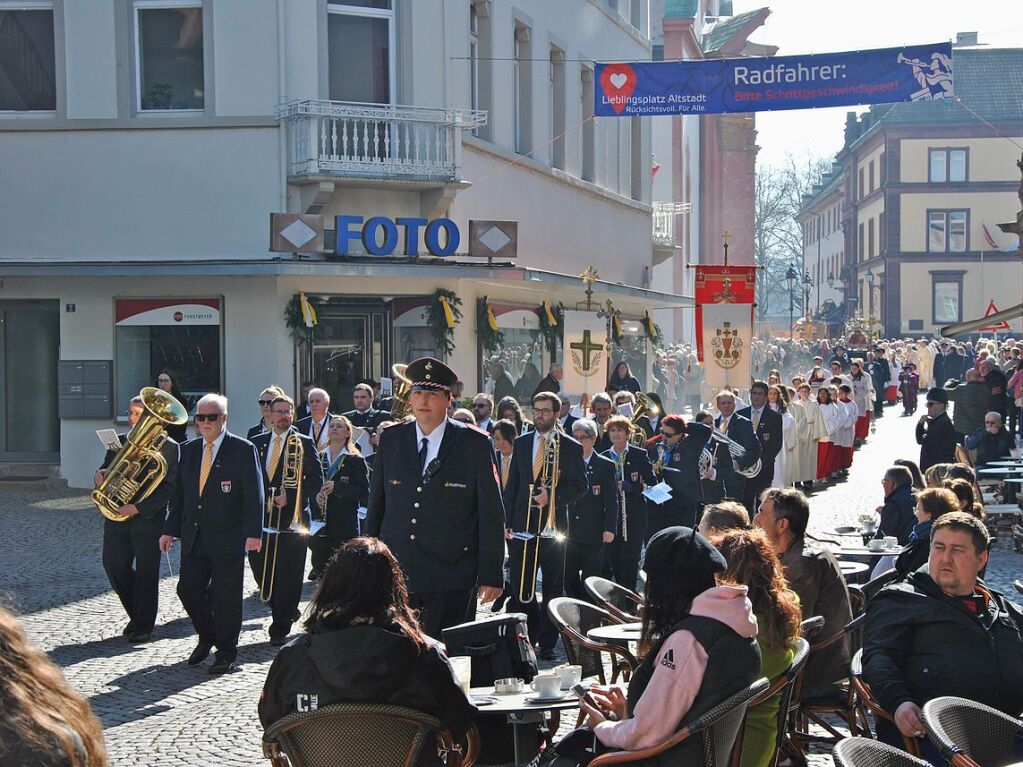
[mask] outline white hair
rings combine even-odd
[[[312,388],[307,392],[306,396],[307,402],[309,397],[315,394],[323,396],[329,405],[330,400],[330,396],[328,392],[321,388]]]
[[[581,431],[585,433],[591,438],[596,439],[598,434],[598,428],[596,423],[593,419],[587,418],[580,418],[572,423],[572,428],[573,436],[576,431]]]
[[[208,393],[198,400],[196,407],[197,410],[205,405],[215,405],[221,414],[228,414],[228,398],[222,395],[215,393]]]

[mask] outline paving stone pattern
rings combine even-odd
[[[103,572],[100,559],[102,519],[83,491],[67,490],[42,493],[0,492],[0,535],[5,543],[0,549],[0,598],[19,613],[32,639],[48,652],[77,690],[87,697],[106,728],[106,740],[112,764],[159,767],[189,765],[246,766],[265,764],[260,751],[261,730],[256,713],[260,689],[275,651],[267,642],[268,614],[247,571],[239,672],[221,677],[209,676],[205,667],[191,668],[184,662],[196,642],[192,628],[174,592],[177,580],[164,565],[159,616],[152,643],[133,648],[120,636],[127,619]],[[901,417],[890,408],[865,446],[859,450],[848,480],[817,490],[811,498],[811,529],[826,534],[839,524],[854,524],[859,514],[872,510],[881,501],[880,476],[894,458],[918,456],[913,436],[914,419]],[[989,580],[995,588],[1011,593],[1013,578],[1019,576],[1023,555],[1013,553],[1010,540],[999,540],[989,567]],[[832,762],[824,751],[810,758],[815,765]],[[178,572],[177,547],[169,559],[174,573]],[[312,584],[305,584],[304,601],[312,595]]]

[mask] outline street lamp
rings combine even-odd
[[[809,319],[810,311],[810,297],[813,290],[813,280],[809,272],[805,271],[803,278],[804,304],[804,309],[807,319]]]
[[[786,272],[786,279],[788,284],[790,300],[790,340],[794,335],[794,311],[795,289],[796,284],[799,279],[799,274],[791,263]]]
[[[873,313],[873,286],[875,278],[875,275],[869,267],[868,268],[864,275],[866,281],[868,285],[869,300],[868,301],[868,315],[872,317]]]

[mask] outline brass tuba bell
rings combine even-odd
[[[187,411],[173,396],[155,387],[142,388],[139,396],[143,401],[144,413],[128,434],[125,442],[108,468],[103,481],[91,494],[91,498],[103,516],[112,521],[123,522],[129,518],[117,512],[123,506],[141,501],[151,495],[167,473],[166,461],[159,450],[167,438],[165,427],[171,425],[181,425],[187,422]]]
[[[411,413],[410,395],[411,391],[411,381],[406,375],[407,364],[399,363],[391,366],[393,392],[392,390],[393,403],[391,409],[391,415],[396,420],[402,420]]]

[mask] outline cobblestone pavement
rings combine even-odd
[[[190,669],[184,661],[196,643],[192,628],[174,592],[177,577],[168,575],[165,560],[158,622],[152,643],[133,648],[119,636],[126,620],[118,600],[109,587],[100,563],[102,520],[83,491],[67,490],[47,493],[0,493],[0,535],[5,544],[0,550],[0,597],[20,613],[31,638],[47,651],[77,690],[87,697],[104,724],[112,764],[145,766],[180,765],[264,765],[260,751],[260,728],[255,710],[259,691],[274,652],[267,642],[268,617],[257,596],[255,583],[247,572],[243,630],[240,642],[241,672],[214,678],[203,667]],[[812,496],[812,529],[827,536],[837,524],[854,524],[858,516],[881,503],[880,475],[895,457],[916,458],[912,418],[902,418],[891,407],[857,457],[846,481],[818,489]],[[1023,559],[1002,536],[992,557],[988,580],[997,588],[1010,593]],[[811,757],[815,765],[831,761],[824,753]],[[178,573],[177,556],[171,555],[173,570]],[[311,596],[311,584],[306,584],[304,598]]]

